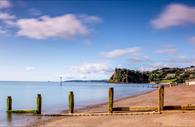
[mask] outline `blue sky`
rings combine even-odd
[[[157,0],[123,1],[116,0],[112,1],[106,0],[77,0],[73,1],[63,0],[58,0],[54,1],[48,0],[0,0],[0,80],[16,80],[39,81],[58,80],[61,75],[64,80],[81,79],[107,79],[112,74],[114,67],[119,67],[140,70],[150,70],[165,67],[183,67],[195,65],[195,13],[195,1],[191,0]]]

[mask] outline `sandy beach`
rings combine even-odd
[[[55,127],[53,126],[60,127],[194,127],[195,125],[195,112],[191,111],[170,111],[168,112],[163,112],[162,114],[140,115],[113,116],[85,116],[63,117],[50,117],[47,119],[39,122],[31,126],[42,127]],[[165,105],[182,105],[195,104],[195,86],[177,86],[175,87],[169,87],[165,88]],[[119,107],[138,106],[154,106],[158,105],[158,92],[159,91],[155,90],[154,91],[148,92],[141,95],[131,97],[127,97],[116,101],[115,100],[114,107],[121,106]],[[91,106],[75,111],[78,112],[107,112],[107,105],[105,104],[99,104],[97,105]]]

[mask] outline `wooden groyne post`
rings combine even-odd
[[[108,97],[109,100],[108,105],[109,113],[112,113],[113,111],[113,103],[114,93],[114,89],[113,88],[109,88],[108,95],[109,93],[109,99]]]
[[[42,110],[42,99],[41,94],[38,94],[36,100],[36,112],[37,114],[41,114]]]
[[[159,102],[158,100],[159,104],[159,106],[158,109],[160,113],[162,109],[163,111],[164,103],[164,86],[163,85],[159,87]]]
[[[11,111],[12,109],[12,98],[13,97],[9,96],[7,98],[7,111]]]
[[[69,113],[74,113],[74,95],[73,91],[70,91],[69,94],[69,111],[68,109]]]

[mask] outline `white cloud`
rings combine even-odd
[[[88,64],[81,64],[72,66],[67,69],[66,70],[65,74],[63,74],[63,77],[67,79],[67,80],[74,79],[89,79],[87,80],[92,79],[108,79],[111,75],[113,73],[113,69],[106,64],[102,63],[92,63]]]
[[[102,22],[102,19],[99,17],[95,16],[83,15],[78,16],[80,17],[83,22],[88,23],[98,23]]]
[[[19,18],[14,15],[4,12],[0,12],[0,21],[1,21],[6,24],[12,28],[17,28],[16,36],[22,36],[35,39],[39,39],[58,38],[72,38],[78,36],[85,36],[89,35],[92,31],[90,24],[97,23],[101,21],[100,17],[95,16],[81,15],[83,16],[71,14],[64,14],[66,15],[52,17],[47,15],[36,18]],[[41,12],[35,9],[29,9],[30,13],[37,16],[41,14]]]
[[[5,24],[8,25],[3,27],[2,26],[4,25],[0,26],[0,34],[5,34],[9,32],[9,29],[6,27],[8,26],[12,26],[11,27],[15,26],[15,24],[17,17],[14,15],[12,15],[8,13],[4,12],[0,12],[0,21]]]
[[[195,65],[195,57],[189,57],[181,55],[175,55],[174,57],[162,59],[159,63],[159,61],[154,62],[156,61],[149,63],[151,64],[145,64],[144,67],[138,67],[137,66],[138,70],[143,71],[149,71],[161,68],[169,67],[173,68],[171,67],[182,67]]]
[[[128,60],[133,63],[140,63],[147,62],[151,61],[149,57],[147,56],[139,57],[141,56],[132,56],[134,57],[130,57]]]
[[[6,34],[8,32],[0,26],[0,34]]]
[[[193,58],[189,58],[185,56],[179,55],[181,56],[175,56],[174,58],[170,58],[163,60],[166,62],[173,63],[177,63],[181,64],[182,63],[187,63],[185,64],[189,63],[193,63],[195,59]]]
[[[0,20],[6,24],[12,26],[14,26],[17,18],[15,15],[11,15],[8,13],[1,13],[0,11]]]
[[[84,74],[97,73],[95,74],[100,73],[107,73],[113,70],[109,68],[106,64],[101,63],[97,63],[95,64],[86,64],[76,65],[71,67],[71,70],[81,74]]]
[[[9,0],[0,0],[0,9],[10,8],[12,5]]]
[[[115,58],[123,56],[131,55],[135,55],[139,54],[139,52],[141,48],[137,47],[131,47],[133,48],[121,49],[116,49],[112,51],[100,53],[103,54],[101,55],[107,58]]]
[[[168,67],[172,68],[177,66],[173,65],[175,64],[170,64],[156,63],[152,63],[154,64],[150,64],[144,67],[139,67],[138,70],[141,71],[150,71],[163,68]]]
[[[17,21],[17,25],[19,29],[19,30],[17,33],[18,36],[23,36],[36,39],[45,39],[55,37],[60,37],[71,38],[77,36],[85,36],[89,34],[90,32],[89,28],[88,28],[87,24],[83,23],[81,19],[80,21],[79,19],[76,15],[70,14],[65,14],[67,15],[53,17],[47,16],[43,16],[39,18],[22,19],[18,19]]]
[[[165,48],[157,50],[156,49],[156,53],[161,54],[176,54],[177,53],[177,49],[173,48]]]
[[[150,65],[151,69],[158,69],[166,67],[175,67],[175,65],[173,64],[165,64],[159,63],[155,63]]]
[[[25,69],[27,71],[31,71],[35,69],[35,67],[31,66],[26,66]]]
[[[19,27],[19,31],[17,33],[18,36],[23,36],[31,38],[40,39],[44,39],[52,37],[64,37],[68,38],[73,37],[77,35],[87,35],[89,32],[86,26],[76,18],[76,16],[72,14],[67,14],[67,15],[55,17],[43,16],[38,19],[34,18],[30,19],[19,19],[17,22],[17,26]]]
[[[154,27],[154,28],[161,29],[168,28],[168,27],[184,25],[189,24],[195,24],[195,7],[188,6],[183,4],[171,4],[167,6],[164,10],[159,16],[159,17],[155,19],[151,22]]]
[[[7,13],[0,13],[0,20],[12,20],[17,18],[13,15],[11,15]]]

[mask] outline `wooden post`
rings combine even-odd
[[[160,86],[159,89],[159,108],[158,109],[160,113],[162,109],[163,111],[164,103],[164,86]]]
[[[38,94],[36,100],[36,112],[37,114],[41,114],[42,110],[42,99],[41,94]]]
[[[73,91],[70,91],[69,94],[69,113],[74,113],[74,95]]]
[[[162,86],[162,111],[164,107],[164,86]]]
[[[108,103],[109,113],[111,113],[113,112],[113,104],[114,92],[113,88],[109,88],[109,92],[108,90],[109,94],[109,103],[108,101],[109,105]]]
[[[13,97],[9,96],[7,98],[7,111],[11,111],[12,109],[12,98]]]

